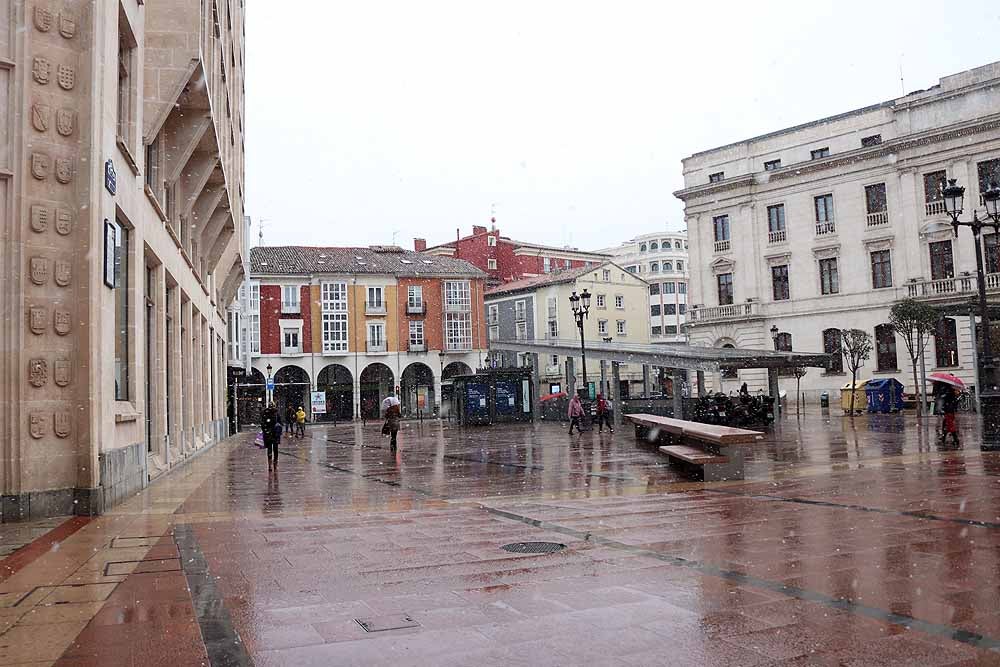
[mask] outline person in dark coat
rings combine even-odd
[[[958,389],[949,385],[939,382],[941,389],[935,392],[939,395],[939,400],[943,415],[941,432],[939,437],[942,444],[946,444],[948,436],[952,435],[954,446],[959,447],[959,439],[957,426],[956,415],[958,408]]]
[[[390,397],[390,399],[386,399],[385,416],[385,423],[382,431],[390,436],[390,448],[393,453],[397,450],[397,438],[400,427],[400,421],[401,417],[400,404],[398,400],[389,400],[394,397]]]
[[[281,425],[276,407],[272,401],[262,412],[261,417],[261,424],[262,434],[268,459],[268,465],[269,469],[276,468],[277,460],[277,447],[280,440]]]
[[[597,394],[597,413],[599,432],[603,432],[604,425],[608,426],[610,432],[614,433],[613,424],[613,408],[612,401],[605,398],[603,394]]]
[[[293,406],[290,403],[286,408],[284,416],[285,434],[292,435],[296,422],[296,412]]]

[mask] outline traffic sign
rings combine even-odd
[[[269,391],[274,391],[275,385],[274,380],[270,378],[269,377],[266,381],[266,390]]]

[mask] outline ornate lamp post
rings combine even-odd
[[[590,305],[591,295],[585,288],[579,296],[574,290],[569,298],[576,323],[580,332],[581,350],[582,384],[589,398],[589,386],[587,382],[585,342],[584,327],[584,320],[588,317]]]
[[[771,339],[772,337],[773,349],[778,352],[778,338],[779,330],[776,325],[772,325],[770,329]]]
[[[990,318],[986,295],[986,282],[982,252],[981,233],[984,228],[991,227],[994,233],[1000,234],[1000,188],[994,181],[982,195],[986,210],[986,218],[980,219],[978,210],[973,209],[971,222],[957,219],[963,213],[965,188],[956,184],[956,179],[948,179],[948,185],[942,191],[946,211],[949,216],[956,238],[960,225],[972,229],[976,256],[978,298],[983,339],[981,361],[979,394],[983,425],[982,450],[1000,449],[1000,389],[998,385],[992,348]]]

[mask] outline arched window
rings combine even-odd
[[[684,265],[682,260],[677,260],[676,265],[676,270],[681,273],[684,269],[683,267]]]
[[[738,378],[738,373],[737,369],[729,368],[723,368],[721,372],[723,379],[734,379]],[[735,345],[730,343],[726,343],[721,346],[722,348],[727,349],[735,349]]]
[[[658,273],[659,271],[659,263],[657,262],[652,262],[650,265],[650,272],[653,273]]]
[[[790,333],[782,332],[777,334],[775,342],[776,348],[779,351],[792,352],[792,337]]]
[[[890,324],[881,324],[875,327],[876,366],[876,370],[880,372],[898,370],[895,334]]]
[[[823,341],[823,349],[825,353],[833,355],[832,363],[828,371],[830,373],[843,373],[843,365],[842,341],[840,329],[831,328],[822,331]]]
[[[639,252],[645,252],[647,251],[647,247],[646,244],[640,244],[639,250],[641,251]]]
[[[935,341],[936,363],[938,368],[958,366],[957,329],[955,319],[946,317],[939,321],[935,333]]]
[[[649,244],[649,248],[651,252],[652,251],[658,250],[659,247],[657,242],[655,241],[654,241]]]
[[[664,272],[673,271],[673,266],[672,262],[664,262],[663,265],[663,270]]]
[[[677,240],[679,241],[675,241],[674,244],[675,249],[680,250],[682,247],[681,241]]]

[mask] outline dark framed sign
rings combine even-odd
[[[116,287],[116,262],[118,239],[118,229],[116,224],[106,219],[104,221],[104,232],[103,279],[106,286],[113,289]]]
[[[117,188],[117,176],[113,161],[109,158],[105,164],[105,187],[110,194],[115,195]]]

